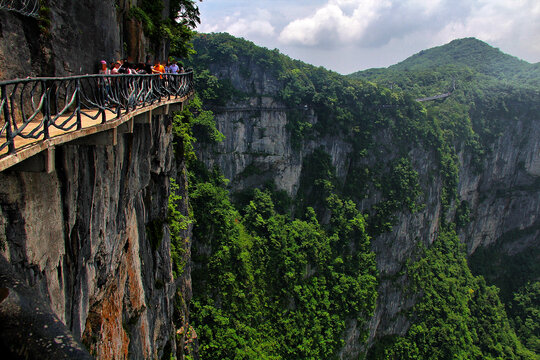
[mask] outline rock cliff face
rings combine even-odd
[[[271,97],[279,91],[280,82],[254,65],[241,73],[236,65],[226,68],[219,65],[210,65],[211,73],[221,79],[229,79],[235,88],[255,95],[240,102],[231,102],[215,111],[218,128],[227,138],[222,144],[200,147],[201,158],[209,166],[218,165],[229,180],[232,193],[271,181],[294,197],[299,187],[304,157],[321,146],[330,156],[338,177],[343,181],[355,175],[349,172],[353,158],[351,146],[344,139],[329,136],[304,141],[299,149],[293,146],[288,128],[288,108]],[[464,150],[459,153],[460,163],[459,197],[469,204],[470,222],[461,229],[461,236],[471,254],[480,247],[488,246],[510,232],[517,234],[500,250],[510,255],[538,248],[540,203],[539,180],[539,137],[540,120],[537,114],[525,111],[520,119],[512,123],[508,122],[507,132],[494,143],[480,171],[471,164],[471,155]],[[409,152],[413,167],[419,174],[425,208],[415,213],[405,211],[397,214],[398,220],[391,232],[384,233],[372,239],[372,246],[377,255],[377,266],[380,273],[379,298],[375,314],[370,323],[370,342],[379,337],[390,334],[404,334],[410,325],[403,312],[414,304],[414,299],[403,296],[404,277],[400,275],[406,260],[412,256],[419,243],[430,244],[436,238],[441,215],[452,218],[459,204],[452,204],[448,213],[443,215],[441,203],[442,180],[432,174],[436,163],[433,153],[418,146]],[[340,356],[344,358],[355,358],[361,350],[357,340],[360,329],[351,320],[345,335],[346,343]],[[366,158],[366,165],[373,166],[382,158],[391,161],[396,155],[390,146],[376,149],[381,155]],[[361,201],[360,208],[365,211],[380,200],[380,193],[371,190],[369,196]],[[379,144],[393,144],[392,135],[383,131],[373,136],[380,138]],[[313,124],[317,122],[317,115],[308,109],[304,114],[304,120]]]
[[[295,195],[299,187],[304,157],[321,147],[330,155],[338,177],[343,181],[349,176],[348,169],[351,159],[351,145],[337,137],[326,137],[306,142],[301,149],[293,149],[287,126],[287,112],[281,109],[284,105],[263,97],[247,100],[253,105],[263,104],[265,110],[255,112],[234,110],[216,114],[217,127],[226,137],[225,141],[211,149],[201,149],[202,158],[209,167],[217,165],[223,170],[225,177],[231,179],[231,191],[236,191],[274,181],[278,188],[285,190],[291,195]],[[430,244],[435,238],[441,209],[440,200],[441,182],[424,180],[426,208],[414,214],[408,213],[399,214],[399,219],[392,231],[372,239],[372,246],[377,255],[377,266],[381,276],[379,299],[375,314],[370,323],[370,342],[377,336],[388,334],[404,334],[408,327],[408,322],[402,312],[414,304],[413,300],[403,302],[402,290],[403,278],[397,275],[406,261],[417,248],[419,242]],[[351,321],[347,326],[346,344],[340,356],[345,359],[357,357],[362,350],[362,345],[357,340],[360,334],[356,321]],[[421,149],[417,149],[410,155],[414,160],[413,164],[421,179],[427,179],[434,161],[429,153]],[[381,194],[375,194],[363,201],[361,210],[368,210]],[[313,114],[307,114],[311,122],[318,121]],[[390,160],[394,155],[389,151],[386,155]],[[240,104],[231,104],[231,108],[237,109]]]
[[[465,152],[461,153],[462,172],[460,177],[459,192],[461,198],[469,203],[472,209],[471,214],[471,221],[461,233],[466,240],[470,254],[474,253],[477,248],[493,245],[506,233],[516,230],[523,231],[529,228],[531,233],[513,237],[502,250],[510,254],[520,252],[539,243],[533,244],[540,234],[539,224],[540,204],[539,182],[540,178],[540,120],[537,114],[529,113],[516,119],[507,119],[508,126],[505,132],[492,145],[483,166],[484,170],[480,172],[476,172]]]
[[[167,357],[176,351],[174,317],[187,322],[187,306],[191,291],[189,265],[180,279],[174,281],[171,268],[169,228],[166,223],[170,177],[182,172],[183,163],[174,161],[170,116],[165,115],[153,116],[152,125],[136,125],[134,133],[120,136],[117,146],[91,146],[68,144],[55,148],[56,171],[51,174],[6,171],[0,174],[0,251],[6,262],[6,272],[18,278],[12,279],[0,273],[1,316],[9,303],[25,308],[14,299],[19,295],[32,293],[48,315],[47,320],[65,324],[59,331],[70,339],[82,341],[91,354],[103,359],[143,359]],[[0,9],[0,80],[39,76],[66,76],[96,72],[99,59],[110,61],[129,56],[135,61],[143,61],[150,50],[164,57],[168,53],[167,43],[152,44],[143,32],[142,23],[129,15],[129,8],[138,5],[139,1],[75,1],[45,0],[39,18],[28,17]],[[1,344],[3,348],[20,352],[24,339],[33,336],[14,326],[14,336],[19,342]],[[184,303],[175,313],[174,300],[178,288]],[[13,283],[29,285],[29,290],[15,291]],[[187,195],[178,210],[188,214]],[[184,195],[186,191],[185,177],[178,180]],[[170,2],[165,0],[163,13],[168,16]],[[188,262],[189,250],[187,246],[184,262]],[[49,338],[53,348],[57,338]],[[189,228],[184,235],[189,238]]]
[[[473,272],[484,275],[489,282],[494,283],[501,288],[501,297],[506,300],[511,299],[513,293],[528,282],[538,279],[540,258],[540,118],[537,112],[529,109],[525,106],[517,117],[504,119],[506,124],[504,133],[493,142],[482,165],[483,170],[479,172],[470,164],[470,158],[465,151],[460,154],[461,169],[459,187],[459,194],[470,209],[469,222],[460,230],[460,237],[466,243],[470,258],[469,262]]]
[[[129,16],[130,6],[137,6],[138,1],[116,1],[110,0],[72,1],[49,0],[42,2],[46,10],[42,11],[39,18],[29,17],[0,9],[0,61],[3,65],[0,71],[0,80],[41,76],[66,76],[97,73],[100,60],[112,61],[129,56],[135,61],[145,61],[146,55],[152,52],[164,59],[168,53],[167,44],[152,44],[143,33],[143,27],[141,22]],[[164,11],[168,16],[169,1],[164,1]]]
[[[101,359],[124,358],[142,359],[157,358],[174,350],[173,299],[176,288],[172,276],[168,227],[163,221],[167,215],[169,177],[174,166],[171,142],[170,119],[155,116],[151,126],[137,125],[133,134],[122,135],[117,146],[87,146],[66,144],[56,149],[56,171],[50,174],[10,172],[0,173],[0,232],[3,256],[10,262],[14,270],[49,304],[53,311],[77,339],[81,339],[93,355]]]

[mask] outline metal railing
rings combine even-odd
[[[82,129],[83,119],[104,123],[111,118],[118,118],[138,108],[149,106],[164,101],[187,96],[193,89],[193,72],[189,71],[181,74],[143,75],[91,75],[57,78],[36,78],[20,79],[0,82],[0,153],[7,148],[8,155],[16,152],[15,139],[49,139],[50,129],[54,127],[66,132]]]
[[[40,0],[0,0],[0,10],[4,10],[16,12],[26,16],[37,17],[39,16]]]

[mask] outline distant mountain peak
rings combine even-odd
[[[485,74],[495,75],[502,70],[502,71],[511,73],[523,70],[523,67],[530,66],[530,64],[513,56],[504,53],[497,48],[493,47],[485,42],[473,37],[469,37],[454,40],[444,45],[431,48],[420,52],[395,65],[389,67],[396,70],[420,70],[449,65],[466,66]]]

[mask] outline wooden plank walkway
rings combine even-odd
[[[91,109],[81,110],[81,129],[64,131],[53,126],[49,126],[49,139],[25,139],[21,137],[14,138],[16,150],[14,154],[8,154],[7,147],[0,152],[0,172],[21,162],[47,149],[70,142],[77,139],[109,130],[116,129],[121,125],[133,120],[138,116],[151,116],[151,112],[157,111],[158,108],[161,114],[162,107],[167,114],[169,105],[183,103],[191,97],[192,92],[181,98],[166,100],[147,106],[134,109],[128,113],[124,111],[117,118],[117,113],[106,110],[105,115],[106,121],[102,124],[102,115],[93,120],[91,117],[96,117],[99,111],[98,109]],[[28,124],[22,132],[24,134],[30,133],[33,129],[39,125],[42,119],[38,119]],[[67,119],[69,115],[58,117],[56,123],[60,124]],[[64,126],[66,127],[76,122],[76,115]],[[6,141],[4,137],[0,141]]]

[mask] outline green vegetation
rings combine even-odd
[[[201,356],[207,359],[316,359],[332,357],[342,346],[342,336],[347,319],[355,319],[362,326],[373,312],[376,296],[375,263],[374,255],[370,250],[363,217],[351,202],[344,202],[335,196],[326,200],[335,212],[331,226],[325,227],[318,223],[313,210],[309,208],[304,220],[289,220],[283,215],[276,213],[270,193],[255,190],[253,198],[241,214],[231,204],[221,178],[215,174],[207,180],[194,183],[190,196],[196,220],[195,233],[199,235],[193,249],[193,260],[199,266],[193,274],[192,321],[196,324],[201,344]],[[348,244],[353,244],[354,251],[350,251]]]
[[[513,301],[511,303],[509,313],[517,333],[528,348],[540,355],[540,281],[535,281],[524,286],[516,292],[515,292]]]
[[[423,208],[423,205],[418,203],[421,193],[418,177],[418,173],[413,169],[409,159],[405,158],[401,158],[391,165],[391,170],[388,175],[382,178],[382,182],[376,184],[379,188],[384,196],[385,200],[375,205],[373,209],[374,214],[371,223],[370,233],[375,235],[391,230],[396,220],[394,214],[401,210],[407,209],[413,213]]]
[[[400,214],[422,212],[428,200],[426,190],[430,182],[440,182],[440,233],[437,240],[408,263],[404,272],[408,294],[416,303],[407,315],[412,325],[405,335],[380,338],[367,356],[371,359],[538,359],[524,345],[537,352],[538,338],[537,285],[521,281],[507,293],[514,299],[508,317],[496,287],[487,285],[483,277],[472,275],[454,229],[466,227],[471,218],[470,204],[457,198],[458,152],[465,148],[479,171],[492,142],[508,127],[507,119],[522,118],[539,110],[538,90],[533,79],[517,84],[525,72],[537,69],[466,38],[448,48],[423,53],[393,68],[372,70],[346,77],[309,65],[226,34],[197,34],[193,40],[197,52],[190,65],[195,67],[199,94],[194,110],[185,112],[175,120],[174,131],[178,139],[177,152],[187,157],[189,173],[189,194],[194,220],[192,321],[199,337],[201,358],[209,359],[332,359],[342,348],[347,327],[353,325],[362,332],[375,307],[378,279],[370,239],[391,230]],[[274,184],[261,184],[261,189],[247,189],[231,197],[220,169],[207,169],[196,159],[192,145],[195,140],[220,141],[210,113],[202,110],[202,103],[218,111],[221,106],[263,96],[270,96],[285,107],[293,147],[300,151],[307,142],[319,138],[340,138],[352,148],[347,179],[338,179],[331,157],[322,146],[308,152],[303,161],[299,191],[293,199],[276,190]],[[422,104],[414,99],[453,90],[451,97]],[[480,64],[482,57],[495,59],[495,72]],[[378,199],[367,207],[365,215],[358,210],[361,200]],[[263,171],[253,164],[242,176],[256,175]],[[455,60],[444,63],[436,59],[446,54]],[[241,79],[225,75],[234,67]],[[368,336],[365,332],[358,338],[362,345]],[[414,158],[419,153],[427,158]]]
[[[427,249],[419,260],[410,264],[407,270],[412,286],[410,290],[412,294],[423,294],[409,315],[413,323],[405,336],[386,340],[383,346],[374,347],[371,359],[441,359],[539,359],[535,355],[523,347],[511,327],[504,308],[498,297],[498,289],[492,286],[487,286],[483,278],[473,276],[467,266],[463,248],[453,230],[446,230],[441,233],[433,245]]]
[[[195,0],[173,0],[169,1],[169,12],[168,16],[163,17],[164,5],[163,0],[143,0],[138,2],[139,7],[135,6],[130,8],[128,14],[131,17],[136,19],[142,23],[144,32],[150,39],[152,44],[161,44],[163,40],[167,41],[170,45],[170,55],[184,58],[193,53],[192,44],[190,40],[194,33],[193,30],[200,21],[200,14]]]
[[[39,14],[38,20],[38,24],[40,32],[45,38],[50,38],[51,20],[50,8],[47,0],[40,0],[40,5],[38,14]]]
[[[331,183],[337,192],[358,201],[374,192],[382,191],[384,199],[370,211],[369,227],[376,230],[372,235],[390,230],[395,221],[395,214],[404,208],[414,212],[422,207],[421,203],[418,176],[410,166],[409,152],[418,145],[429,151],[435,150],[440,175],[444,183],[443,202],[446,210],[456,195],[458,170],[451,136],[442,130],[438,118],[427,111],[409,95],[402,92],[393,92],[368,82],[352,80],[330,71],[291,59],[275,50],[271,51],[257,46],[250,42],[225,34],[199,34],[193,39],[197,53],[190,62],[197,74],[197,88],[203,101],[210,106],[222,106],[231,100],[240,101],[248,97],[270,96],[285,104],[293,148],[300,149],[305,141],[328,136],[341,136],[353,146],[352,162],[349,173],[364,175],[349,179],[343,184]],[[219,66],[253,70],[240,72],[246,82],[253,83],[257,80],[249,78],[256,72],[264,72],[266,78],[275,79],[278,86],[267,94],[257,94],[254,87],[251,93],[237,90],[228,77],[218,78],[208,70]],[[314,189],[308,189],[301,183],[298,202],[304,202],[303,198],[311,193],[319,195],[323,182]],[[404,161],[409,165],[407,176],[415,175],[401,181],[397,172],[407,170],[396,168],[396,161]],[[367,169],[365,159],[368,154],[375,156],[380,166],[376,169]],[[310,123],[308,116],[312,110],[319,120],[314,124]],[[389,134],[387,141],[393,144],[382,144],[377,140],[384,134]],[[387,184],[388,179],[395,179],[393,184]],[[299,206],[300,214],[306,206]],[[402,188],[393,189],[394,184]],[[315,208],[321,207],[316,204],[311,204]]]
[[[499,79],[519,83],[526,86],[537,87],[540,85],[539,78],[540,74],[538,66],[530,64],[517,58],[503,53],[497,49],[481,41],[474,38],[464,38],[455,40],[445,45],[422,51],[400,63],[390,67],[389,69],[403,71],[424,71],[427,69],[434,69],[442,67],[454,67],[469,68],[473,72]],[[424,78],[429,81],[427,76]]]

